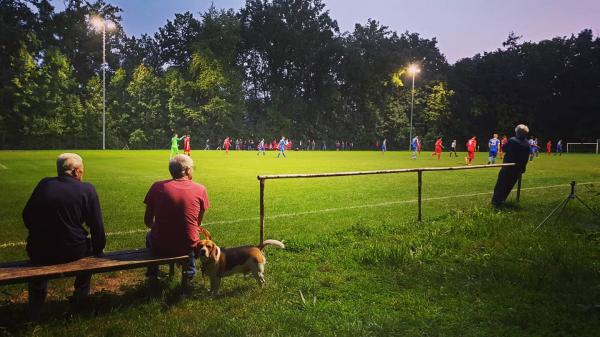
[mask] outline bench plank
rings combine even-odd
[[[83,272],[88,272],[97,273],[145,267],[155,265],[159,265],[177,263],[184,263],[188,260],[188,256],[166,257],[156,257],[147,249],[139,249],[135,250],[109,252],[100,257],[91,256],[67,263],[52,265],[34,265],[27,261],[22,261],[0,264],[0,285],[21,283],[36,279],[46,279],[75,276]]]

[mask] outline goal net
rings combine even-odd
[[[594,143],[567,143],[566,152],[569,153],[593,153],[598,154],[599,152],[599,146],[600,140],[598,140]]]

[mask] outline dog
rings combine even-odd
[[[222,248],[216,245],[211,239],[201,240],[196,249],[197,255],[202,264],[202,268],[204,272],[210,278],[210,291],[213,296],[217,296],[222,278],[231,275],[239,273],[252,273],[260,287],[264,286],[265,281],[264,276],[264,270],[266,259],[263,253],[263,249],[267,246],[273,246],[284,249],[285,245],[281,242],[277,240],[265,240],[261,245],[255,246],[245,246],[230,248]]]

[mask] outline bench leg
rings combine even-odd
[[[169,266],[169,278],[173,278],[175,273],[175,267],[174,263],[170,263]]]

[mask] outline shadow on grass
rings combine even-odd
[[[19,335],[30,328],[36,325],[57,324],[57,322],[70,322],[77,319],[85,319],[110,314],[120,310],[143,305],[159,299],[161,305],[166,309],[179,303],[183,298],[195,296],[208,296],[207,291],[199,284],[193,282],[190,289],[184,291],[179,283],[169,278],[156,281],[121,286],[119,293],[104,291],[95,292],[84,300],[76,303],[66,298],[61,300],[50,300],[46,302],[37,314],[31,313],[27,302],[15,303],[11,301],[0,302],[0,336],[15,334]]]

